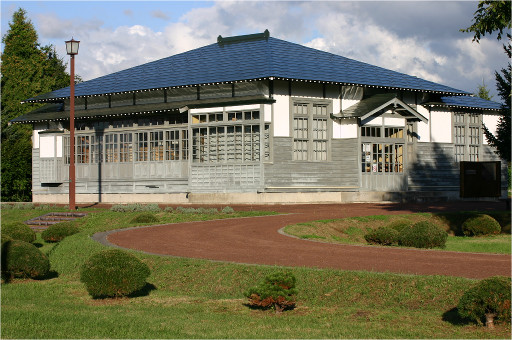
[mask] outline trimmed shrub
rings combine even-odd
[[[110,210],[112,211],[119,212],[160,212],[161,210],[158,205],[159,204],[150,204],[144,205],[137,203],[133,204],[119,204],[112,206]]]
[[[274,309],[276,313],[279,313],[286,309],[294,308],[296,304],[295,299],[295,295],[298,291],[295,289],[296,283],[296,278],[291,272],[276,272],[267,276],[256,286],[249,289],[244,295],[249,298],[249,305],[266,309],[270,308]]]
[[[467,219],[463,224],[462,227],[464,235],[469,236],[476,236],[494,234],[499,234],[501,231],[501,227],[499,223],[492,217],[483,213],[482,215]]]
[[[135,216],[131,221],[131,223],[149,223],[158,222],[158,218],[154,215],[150,213],[145,213]]]
[[[176,210],[176,212],[184,214],[194,214],[196,213],[196,209],[195,208],[177,207]]]
[[[404,229],[399,238],[399,244],[403,246],[422,248],[429,248],[440,247],[444,249],[448,235],[446,231],[436,224],[429,221],[421,221],[412,225],[412,227]]]
[[[9,235],[2,233],[1,236],[1,245],[3,246],[6,242],[14,240]]]
[[[475,286],[466,291],[461,298],[457,307],[459,315],[463,318],[472,320],[480,324],[485,323],[488,327],[493,328],[495,320],[503,322],[510,323],[511,319],[511,278],[497,276],[482,280]]]
[[[228,206],[225,207],[220,211],[224,214],[231,214],[235,212],[236,211],[232,208]]]
[[[400,235],[398,231],[394,229],[387,227],[379,227],[368,232],[364,237],[367,242],[371,244],[390,245],[398,245],[399,234]]]
[[[413,222],[407,219],[401,218],[400,218],[389,223],[386,227],[393,229],[400,233],[404,231],[407,228],[411,227],[413,223]]]
[[[19,240],[11,240],[2,244],[2,275],[7,278],[12,278],[14,277],[38,279],[47,276],[50,270],[50,263],[48,257],[41,252],[37,247],[30,243]]]
[[[77,233],[80,231],[78,227],[73,224],[69,222],[62,222],[50,226],[42,232],[41,236],[44,241],[49,242],[59,242],[66,237]]]
[[[80,271],[80,281],[84,283],[89,294],[94,298],[116,297],[127,296],[143,288],[146,284],[146,280],[150,273],[149,267],[135,256],[125,251],[117,249],[110,249],[92,255],[83,265]]]
[[[14,223],[9,223],[2,226],[2,234],[9,235],[12,239],[24,241],[30,243],[34,242],[36,238],[35,232],[29,227],[25,224],[21,222],[12,222]]]

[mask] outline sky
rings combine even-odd
[[[13,13],[19,8],[25,9],[37,32],[41,45],[53,44],[59,56],[67,61],[64,42],[72,38],[81,41],[79,53],[75,60],[76,73],[87,80],[203,46],[214,43],[219,35],[226,36],[260,33],[268,28],[271,36],[329,52],[474,93],[483,81],[497,102],[501,100],[496,94],[494,72],[505,67],[508,60],[502,48],[503,41],[497,41],[495,35],[482,38],[480,43],[472,42],[472,34],[460,32],[461,28],[470,27],[478,1],[222,1],[1,1],[1,36],[8,32]]]

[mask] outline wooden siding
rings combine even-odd
[[[303,161],[293,161],[293,138],[277,137],[273,137],[273,164],[265,164],[265,190],[270,191],[274,190],[281,191],[291,190],[296,191],[329,191],[356,190],[359,186],[358,148],[359,146],[357,139],[331,140],[330,145],[330,161],[307,162]]]
[[[189,188],[191,192],[254,192],[261,189],[262,183],[261,165],[256,163],[251,164],[194,164],[191,166],[190,179],[190,184]]]
[[[458,190],[459,186],[459,165],[454,160],[454,148],[453,144],[443,143],[417,143],[415,147],[416,149],[416,159],[411,162],[407,167],[409,176],[408,181],[409,191],[424,191],[447,190]]]

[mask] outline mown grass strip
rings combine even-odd
[[[288,268],[298,279],[298,307],[277,317],[272,311],[252,310],[246,306],[243,291],[277,268],[269,266],[246,265],[191,259],[163,257],[132,252],[150,267],[152,273],[148,280],[151,289],[135,298],[92,300],[79,280],[79,268],[90,255],[106,247],[89,238],[96,232],[129,227],[134,214],[101,211],[90,214],[78,223],[82,231],[56,244],[47,244],[38,238],[41,249],[49,255],[53,269],[58,273],[57,277],[41,281],[19,280],[9,284],[2,284],[2,321],[1,338],[8,338],[508,338],[511,326],[499,325],[493,333],[484,328],[460,322],[452,311],[463,292],[474,284],[474,280],[453,277],[408,275],[301,268]],[[189,216],[175,216],[175,220],[188,220]]]
[[[322,220],[291,225],[284,228],[284,233],[304,239],[317,240],[334,243],[358,245],[367,245],[364,235],[370,230],[387,225],[391,222],[396,220],[405,219],[415,222],[426,220],[434,221],[450,233],[444,250],[450,251],[507,254],[511,254],[510,212],[500,212],[490,213],[500,222],[503,234],[477,237],[469,237],[459,236],[461,232],[460,225],[470,216],[475,216],[479,212],[463,212],[459,213],[442,213],[438,214],[424,213],[419,213],[403,215],[383,215],[359,217],[353,217],[335,220]]]

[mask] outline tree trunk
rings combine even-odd
[[[486,326],[491,329],[494,329],[494,319],[496,315],[495,313],[487,313],[485,314],[486,320]]]

